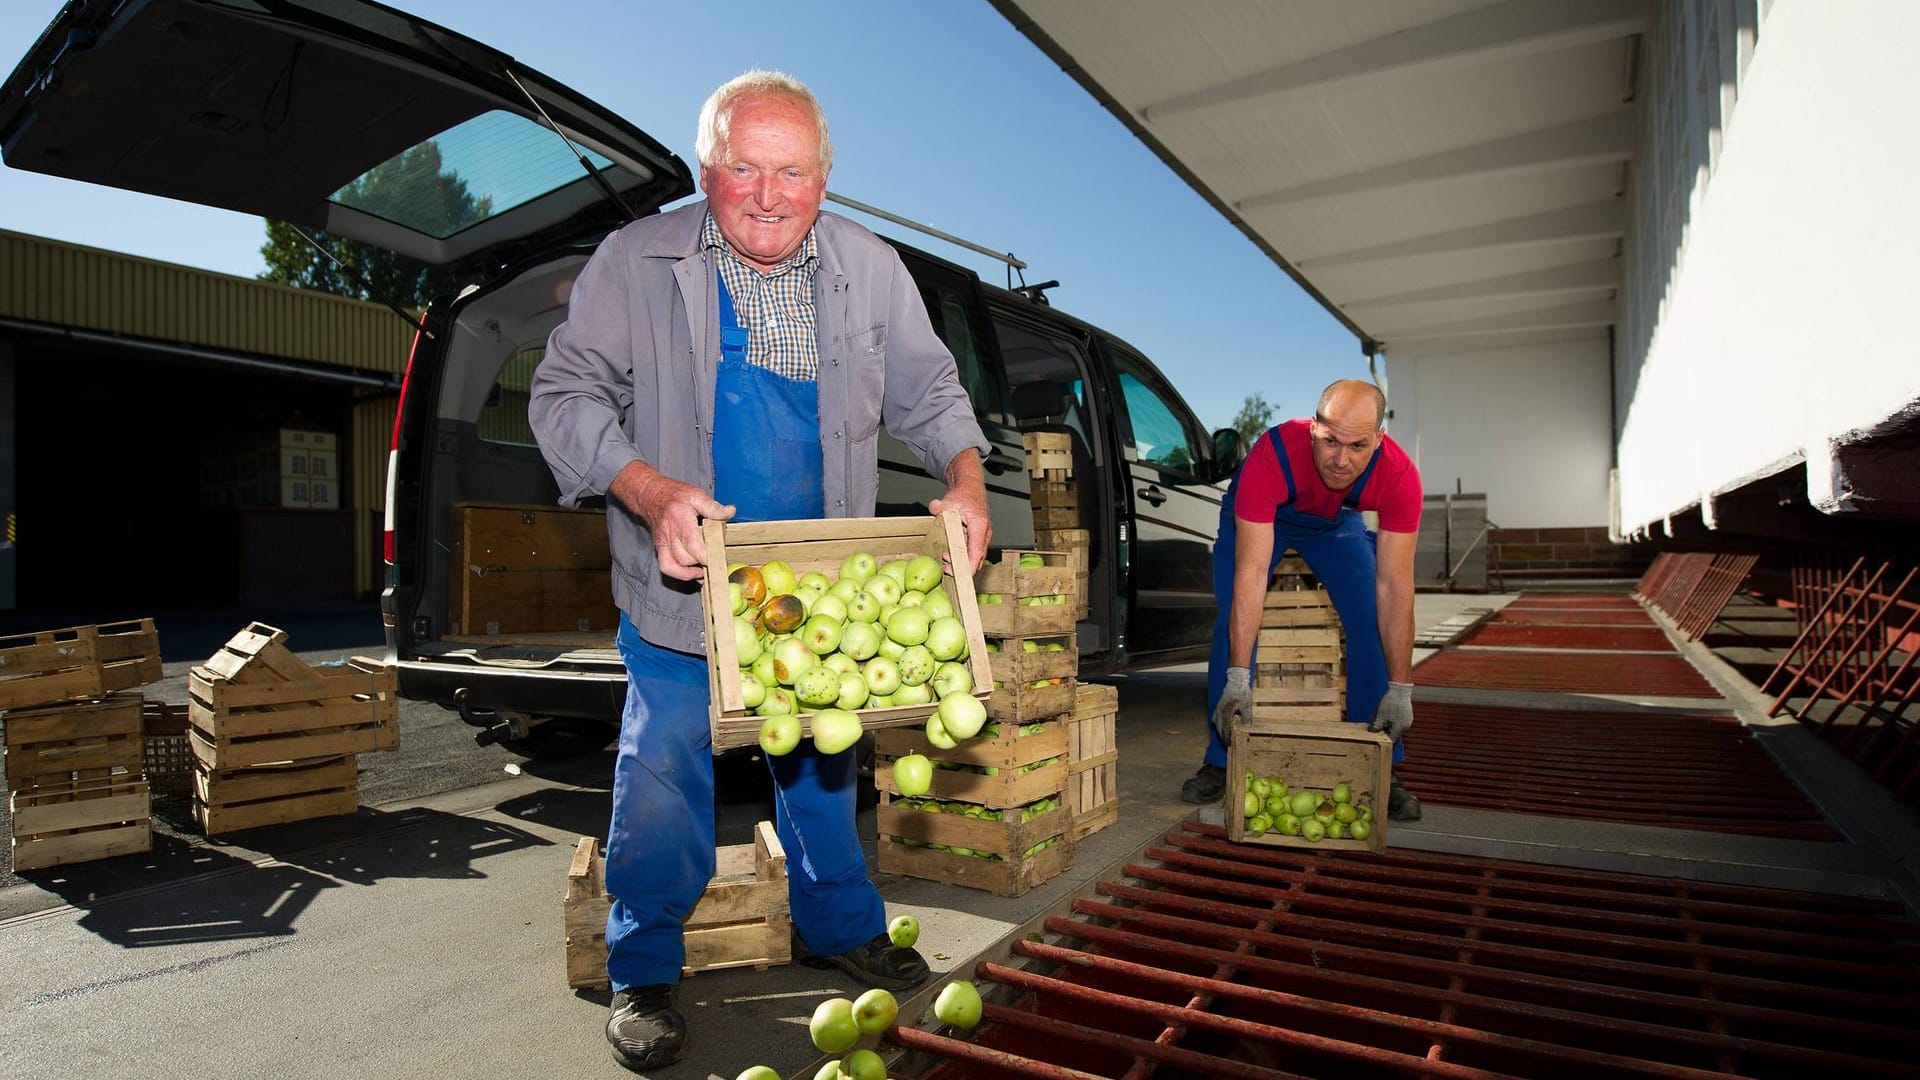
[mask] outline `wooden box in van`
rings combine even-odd
[[[539,505],[463,502],[453,506],[452,547],[449,564],[450,639],[492,639],[519,634],[577,632],[604,634],[610,643],[619,616],[611,594],[611,555],[604,512]]]

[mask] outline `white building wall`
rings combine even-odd
[[[1426,493],[1485,492],[1490,520],[1505,528],[1605,527],[1609,522],[1609,476],[1611,449],[1609,342],[1604,332],[1572,339],[1499,348],[1444,351],[1431,348],[1389,352],[1390,433],[1416,459]]]
[[[1920,394],[1920,345],[1901,326],[1920,289],[1920,68],[1912,49],[1920,39],[1920,4],[1904,0],[1775,0],[1762,4],[1692,0],[1662,7],[1661,25],[1646,43],[1645,141],[1630,186],[1635,218],[1628,245],[1620,353],[1620,521],[1629,532],[1657,526],[1660,519],[1805,457],[1820,466],[1829,440],[1892,415]]]

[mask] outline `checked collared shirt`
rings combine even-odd
[[[716,264],[732,298],[738,320],[748,332],[747,361],[792,379],[810,381],[817,380],[819,353],[812,281],[820,259],[814,229],[810,229],[799,249],[770,273],[763,273],[743,262],[730,248],[709,212],[701,228],[704,248],[717,251]]]

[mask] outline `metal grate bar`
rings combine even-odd
[[[1613,650],[1648,650],[1671,653],[1675,650],[1664,632],[1657,627],[1571,626],[1517,622],[1501,622],[1482,626],[1455,644],[1475,646]]]
[[[1508,690],[1604,694],[1630,694],[1718,699],[1720,695],[1686,660],[1678,656],[1602,655],[1572,653],[1468,652],[1447,649],[1418,665],[1416,679],[1422,685]]]
[[[1498,611],[1491,623],[1501,624],[1521,623],[1548,626],[1602,626],[1631,627],[1657,629],[1656,621],[1645,612],[1612,609],[1592,610],[1541,607],[1516,609],[1510,605]]]

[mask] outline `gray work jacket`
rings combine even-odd
[[[707,205],[705,200],[628,225],[605,239],[573,285],[566,322],[555,329],[530,387],[529,420],[567,507],[606,492],[614,476],[634,459],[711,493],[714,483],[711,444],[719,338],[715,273],[699,240]],[[876,504],[878,428],[881,423],[920,457],[933,477],[944,478],[948,462],[964,448],[990,451],[947,348],[933,331],[914,282],[894,250],[858,223],[824,212],[815,224],[820,260],[813,280],[819,347],[819,400],[825,508],[828,517],[872,516]],[[661,576],[650,530],[640,518],[610,498],[607,510],[614,600],[646,640],[691,654],[704,652],[697,585]]]

